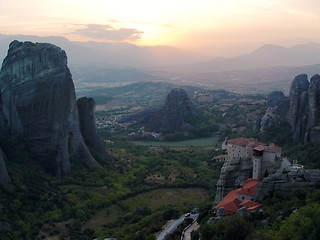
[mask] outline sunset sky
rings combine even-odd
[[[233,55],[253,49],[267,43],[280,44],[286,46],[291,46],[295,44],[310,42],[320,42],[320,0],[201,0],[163,0],[159,1],[149,0],[32,0],[25,1],[17,0],[0,0],[0,34],[23,34],[45,36],[64,36],[70,40],[85,41],[91,40],[98,41],[129,42],[138,45],[166,45],[203,51],[215,49],[218,54]]]

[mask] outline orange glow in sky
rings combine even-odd
[[[241,49],[245,47],[254,48],[266,43],[275,43],[287,45],[308,42],[320,42],[320,0],[314,0],[214,0],[163,0],[159,1],[147,0],[119,0],[115,1],[107,0],[31,0],[27,1],[15,0],[6,1],[0,0],[0,34],[21,34],[45,36],[57,35],[76,41],[99,41],[128,42],[138,45],[168,45],[193,49],[208,49],[212,48],[221,49]]]

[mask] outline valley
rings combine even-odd
[[[316,239],[319,234],[319,175],[319,111],[320,79],[318,74],[310,78],[303,73],[293,79],[288,97],[280,92],[266,93],[257,87],[256,92],[249,89],[245,94],[238,85],[231,85],[239,91],[220,90],[160,81],[143,81],[111,87],[100,86],[74,87],[65,52],[52,44],[13,41],[1,71],[1,108],[0,115],[1,145],[0,228],[0,239],[94,239],[155,240],[161,231],[176,219],[186,219],[176,230],[165,236],[166,240],[180,239],[183,230],[192,220],[187,218],[191,213],[197,215],[200,229],[191,233],[191,239],[232,239],[237,235],[241,239],[282,239],[293,238],[292,232],[296,233],[300,240],[309,233],[311,239]],[[295,172],[282,168],[273,176],[274,166],[264,166],[264,172],[259,174],[260,190],[269,189],[259,195],[261,203],[259,210],[243,215],[239,212],[219,220],[218,212],[214,208],[215,200],[240,187],[238,180],[250,180],[253,170],[253,161],[249,158],[230,159],[231,150],[224,147],[238,139],[246,139],[250,142],[265,142],[245,153],[254,152],[253,157],[260,157],[263,151],[280,151],[286,158],[285,163],[297,162],[304,165]],[[292,191],[284,191],[288,183]],[[123,72],[127,77],[131,72]],[[137,73],[137,80],[142,76]]]

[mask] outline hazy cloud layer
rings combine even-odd
[[[98,39],[103,39],[115,41],[136,40],[141,38],[143,33],[143,32],[136,29],[128,28],[124,28],[116,29],[109,25],[93,24],[86,24],[88,25],[84,25],[84,28],[78,29],[74,32],[77,34],[88,37]]]

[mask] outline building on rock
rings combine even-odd
[[[247,158],[251,159],[252,163],[252,178],[258,180],[263,180],[263,174],[267,174],[274,173],[276,169],[280,167],[281,163],[280,159],[281,155],[281,148],[272,143],[268,147],[267,145],[252,138],[239,138],[235,139],[228,140],[227,149],[227,161],[240,161]]]
[[[219,180],[217,184],[217,191],[215,201],[215,203],[219,203],[229,192],[242,186],[245,184],[248,178],[252,178],[260,181],[265,177],[276,172],[283,168],[287,168],[291,164],[285,159],[281,158],[281,148],[273,144],[267,145],[252,138],[235,138],[227,141],[226,148],[227,156],[224,164],[222,168]]]
[[[241,187],[241,188],[234,190],[233,190],[226,195],[223,199],[215,208],[217,210],[223,207],[226,214],[232,214],[236,213],[240,209],[244,207],[246,207],[248,211],[252,211],[257,209],[261,207],[260,203],[255,202],[255,194],[256,188],[259,182],[258,180],[249,178],[251,179],[247,179],[246,184]]]

